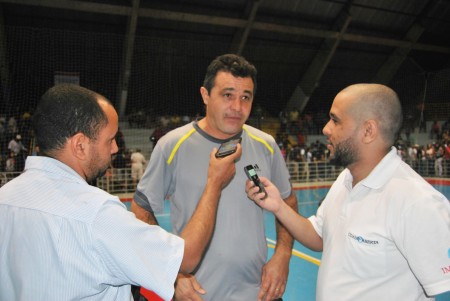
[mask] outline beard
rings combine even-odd
[[[105,175],[111,163],[111,156],[107,159],[101,160],[101,156],[100,158],[98,151],[94,149],[91,154],[91,158],[89,164],[89,174],[86,175],[86,179],[88,183],[92,183],[93,182],[97,179]]]
[[[347,167],[357,161],[357,157],[358,157],[357,153],[356,148],[352,139],[352,137],[349,137],[349,138],[335,145],[335,151],[333,156],[334,162],[337,165],[344,166],[342,167]]]
[[[92,171],[91,175],[87,178],[87,182],[91,183],[95,181],[97,179],[105,175],[107,171],[108,167],[103,169],[98,169],[94,171]]]

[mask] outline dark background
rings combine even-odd
[[[258,68],[258,89],[254,105],[260,105],[265,115],[276,117],[287,105],[295,89],[313,61],[334,38],[326,40],[323,36],[339,32],[342,15],[351,15],[351,22],[336,50],[331,52],[330,62],[324,65],[324,73],[311,85],[315,87],[303,112],[316,114],[327,112],[336,93],[348,85],[359,82],[373,82],[377,73],[391,57],[400,64],[390,66],[393,78],[381,78],[398,92],[405,110],[417,112],[419,104],[425,103],[427,119],[446,119],[449,115],[450,75],[450,0],[346,1],[322,0],[265,0],[257,1],[235,0],[210,1],[202,0],[176,1],[94,1],[0,0],[1,16],[2,74],[0,106],[0,115],[10,115],[33,110],[39,98],[54,82],[55,71],[74,72],[80,75],[80,84],[103,94],[119,106],[121,79],[125,73],[123,66],[127,33],[133,2],[139,5],[129,76],[126,116],[142,109],[148,114],[174,114],[194,116],[203,112],[203,105],[199,93],[206,67],[213,58],[224,53],[235,52],[236,41],[243,41],[242,55]],[[407,33],[414,28],[419,28],[418,38],[413,39]],[[241,37],[246,23],[251,23],[246,40]],[[253,20],[249,15],[256,2],[258,8]],[[412,42],[409,47],[397,47],[406,41]]]

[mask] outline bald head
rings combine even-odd
[[[338,94],[347,94],[350,102],[348,108],[349,108],[349,112],[358,122],[362,123],[370,119],[376,120],[379,126],[381,136],[389,146],[393,145],[402,124],[403,119],[401,105],[397,94],[389,87],[379,84],[355,84],[344,89]]]

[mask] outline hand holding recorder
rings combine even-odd
[[[221,188],[223,188],[231,181],[234,176],[236,172],[236,168],[235,163],[240,157],[242,153],[242,149],[239,143],[235,143],[237,144],[233,147],[233,151],[230,151],[230,149],[227,149],[227,155],[221,155],[217,156],[217,153],[220,152],[220,147],[218,151],[213,150],[210,155],[210,161],[208,171],[208,182],[212,181],[216,181],[220,183]]]
[[[242,138],[238,138],[236,139],[232,139],[228,141],[221,144],[215,155],[217,159],[218,158],[222,158],[232,154],[236,152],[237,148],[237,144],[238,144],[241,142]]]
[[[259,188],[259,191],[257,192],[264,192],[265,194],[264,198],[267,197],[267,194],[264,188],[264,185],[261,183],[259,178],[253,165],[247,165],[244,169],[245,172],[247,176],[253,183],[253,184]]]
[[[278,212],[282,206],[287,206],[283,200],[277,187],[272,184],[266,177],[260,177],[259,180],[260,185],[256,185],[252,180],[247,181],[246,186],[246,190],[248,198],[252,200],[258,205],[263,208],[274,213]],[[261,190],[261,186],[262,186],[264,190]]]

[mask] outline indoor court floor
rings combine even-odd
[[[316,280],[321,257],[321,253],[312,251],[295,242],[294,245],[293,255],[290,264],[290,271],[286,290],[282,301],[315,301]],[[309,183],[307,186],[303,185],[294,187],[299,201],[299,211],[304,216],[310,216],[315,213],[318,207],[318,203],[324,198],[329,189],[330,184],[321,183],[313,184]],[[268,256],[270,257],[273,253],[276,238],[274,222],[274,218],[271,213],[265,212],[265,218],[266,236],[268,248]],[[171,231],[170,220],[169,202],[166,202],[164,213],[157,216],[160,225],[166,230]],[[450,195],[450,180],[438,180],[440,181],[431,180],[432,185],[440,191],[449,199]],[[436,297],[436,301],[450,301],[450,291]],[[128,201],[125,205],[129,206]]]

